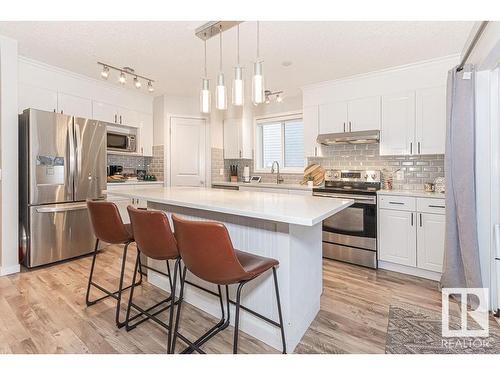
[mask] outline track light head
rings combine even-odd
[[[139,80],[137,76],[135,77],[134,78],[134,84],[137,89],[140,89],[142,87],[142,83]]]
[[[103,68],[102,72],[101,73],[101,77],[104,79],[108,79],[109,75],[109,67],[108,67],[104,65]]]
[[[152,82],[153,81],[148,81],[148,91],[150,92],[154,92],[154,88]]]
[[[119,79],[119,83],[123,85],[126,83],[126,77],[124,72],[122,71],[120,74]]]

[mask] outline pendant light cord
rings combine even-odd
[[[240,64],[240,34],[239,23],[237,26],[237,65],[239,68]]]
[[[257,59],[261,58],[260,57],[260,25],[259,21],[257,21]]]
[[[204,35],[204,78],[207,78],[207,56],[206,39],[206,32]]]
[[[222,26],[219,26],[220,30],[219,35],[220,33],[220,70],[222,73],[222,55],[223,57],[222,52]]]

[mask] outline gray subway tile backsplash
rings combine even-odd
[[[425,182],[433,182],[435,178],[444,176],[444,155],[410,155],[404,156],[400,155],[388,156],[379,155],[379,144],[364,144],[362,145],[346,145],[322,146],[323,157],[308,157],[308,164],[315,163],[322,165],[326,169],[363,169],[367,168],[381,170],[383,175],[399,169],[403,172],[405,178],[393,182],[394,189],[413,190],[423,190]],[[238,165],[238,179],[242,179],[243,167],[249,165],[251,176],[253,173],[253,160],[245,160],[241,159],[223,160],[223,150],[219,148],[212,148],[212,181],[229,181],[229,165]],[[299,183],[302,179],[302,174],[282,174],[286,183]],[[275,182],[276,175],[265,173],[259,173],[262,177],[263,182]],[[219,168],[224,168],[224,175],[220,177]]]
[[[164,180],[165,171],[163,159],[164,149],[164,145],[153,146],[153,157],[137,156],[128,155],[108,154],[107,157],[107,165],[119,165],[123,166],[124,173],[128,173],[130,174],[135,173],[137,169],[146,170],[150,174],[154,174],[158,180]]]

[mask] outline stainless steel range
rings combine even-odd
[[[356,201],[353,205],[323,221],[323,256],[328,258],[373,268],[377,268],[377,225],[376,192],[381,186],[381,173],[377,170],[326,170],[324,187],[314,188],[312,195],[335,198],[348,198]]]

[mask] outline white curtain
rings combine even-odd
[[[460,71],[454,68],[448,72],[447,97],[447,124],[445,166],[446,190],[446,231],[444,265],[440,286],[449,288],[458,287],[480,288],[482,284],[479,256],[475,192],[475,72],[473,66],[467,65]]]

